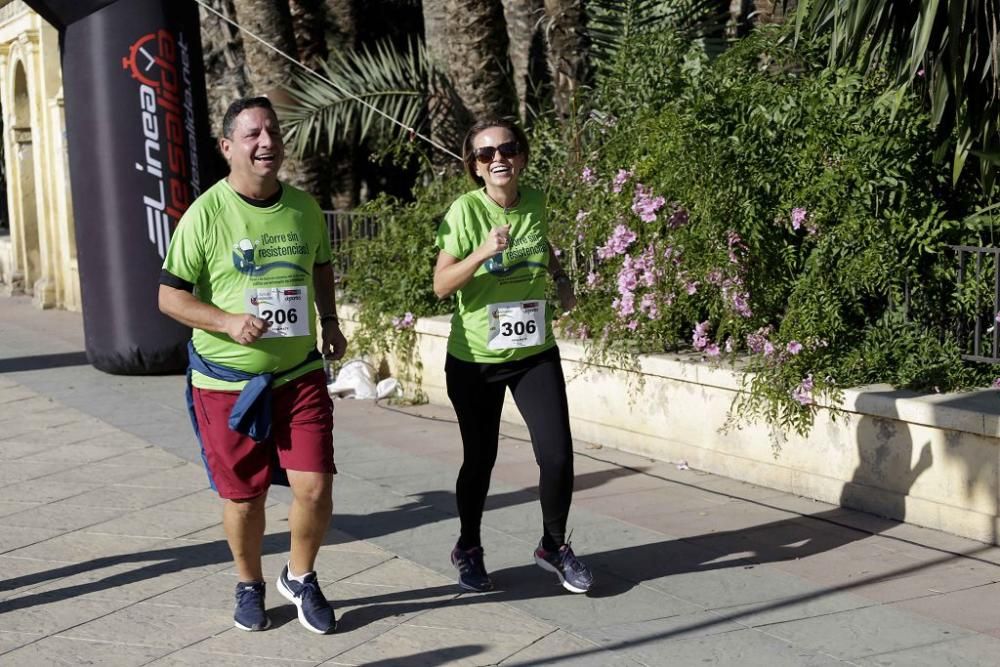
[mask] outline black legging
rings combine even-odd
[[[536,461],[540,468],[539,489],[543,518],[543,547],[553,551],[563,544],[573,487],[573,454],[565,382],[557,347],[525,359],[497,364],[471,363],[448,355],[445,365],[448,395],[457,414],[463,443],[464,458],[456,486],[457,503],[461,524],[459,547],[466,549],[481,545],[480,526],[492,470],[497,456],[501,412],[506,388],[510,388],[516,404],[528,428]]]

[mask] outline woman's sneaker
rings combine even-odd
[[[258,631],[265,630],[270,627],[271,622],[265,610],[265,582],[240,582],[236,586],[235,595],[234,624],[236,628],[246,631]]]
[[[296,606],[299,621],[306,629],[318,634],[330,634],[336,630],[337,623],[334,611],[319,588],[315,572],[311,572],[305,577],[303,582],[299,582],[288,577],[288,567],[285,566],[275,584],[280,594]]]
[[[486,592],[493,589],[493,584],[486,570],[483,557],[484,552],[481,546],[466,550],[461,549],[456,545],[451,554],[451,562],[459,572],[458,584],[464,589],[476,592]]]
[[[573,593],[586,593],[593,584],[593,575],[589,569],[584,563],[577,559],[569,543],[565,544],[556,551],[546,551],[540,542],[534,553],[535,564],[548,571],[556,573],[564,588]]]

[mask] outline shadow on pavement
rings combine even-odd
[[[75,366],[90,365],[85,352],[76,352],[6,358],[0,359],[0,374]]]

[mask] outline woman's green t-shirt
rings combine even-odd
[[[482,188],[462,195],[451,206],[437,232],[437,247],[460,261],[482,244],[493,227],[510,225],[509,245],[500,262],[493,258],[478,268],[472,278],[457,294],[457,307],[453,316],[448,348],[450,354],[467,362],[496,363],[527,358],[555,346],[552,330],[552,309],[545,301],[549,257],[548,230],[544,192],[522,187],[517,205],[507,209],[498,206]]]

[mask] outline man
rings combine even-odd
[[[267,490],[278,465],[286,472],[293,498],[289,513],[291,541],[289,561],[275,582],[279,592],[297,606],[299,622],[309,630],[323,635],[336,629],[335,613],[319,588],[313,565],[331,516],[333,473],[332,410],[321,356],[316,349],[318,311],[323,353],[341,359],[347,344],[335,312],[334,278],[329,237],[321,210],[313,198],[276,178],[285,154],[277,118],[269,99],[260,97],[236,100],[226,112],[219,146],[231,172],[199,197],[182,217],[171,240],[159,285],[159,307],[163,313],[193,328],[188,399],[210,479],[224,501],[223,524],[240,580],[236,588],[235,627],[251,632],[271,626],[264,606],[265,588],[261,564]]]

